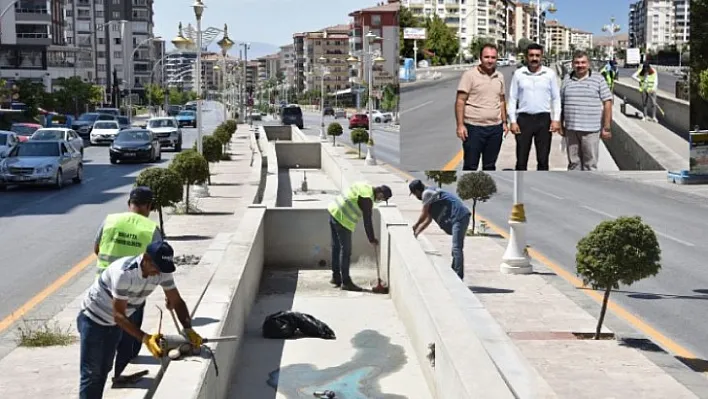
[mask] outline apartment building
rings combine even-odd
[[[322,29],[318,31],[304,33],[302,45],[303,91],[313,91],[322,89],[322,76],[324,72],[324,91],[329,94],[347,88],[349,84],[349,64],[347,60],[349,56],[349,37],[350,27],[347,23]],[[296,41],[295,46],[297,51],[298,45]],[[300,54],[296,54],[299,59]]]
[[[288,44],[280,47],[279,58],[279,67],[284,79],[284,84],[288,87],[292,87],[295,83],[295,55],[294,44]]]
[[[256,60],[258,63],[258,82],[264,82],[272,79],[277,80],[280,69],[280,60],[281,56],[279,52],[275,54],[272,54],[261,57]]]
[[[365,59],[363,52],[369,50],[379,55],[385,60],[380,64],[373,66],[373,89],[378,92],[386,85],[396,84],[398,80],[399,56],[399,18],[400,4],[396,2],[389,3],[355,11],[349,14],[352,19],[349,30],[348,53],[355,56],[361,61]],[[347,89],[353,85],[369,81],[367,68],[364,62],[358,62],[349,66],[349,78],[350,84],[345,87],[337,88],[337,90]],[[382,39],[371,42],[371,48],[366,47],[366,35],[370,32]]]
[[[165,77],[165,81],[168,88],[178,88],[182,90],[191,91],[195,91],[194,82],[194,65],[196,61],[196,52],[192,51],[173,51],[166,55],[164,63]]]
[[[593,46],[593,34],[591,33],[576,29],[571,29],[570,36],[570,45],[576,50],[590,50]]]
[[[250,61],[246,63],[246,81],[245,83],[247,88],[251,88],[255,92],[258,83],[259,65],[258,61]]]
[[[571,29],[561,24],[556,20],[547,20],[545,26],[546,33],[545,31],[546,42],[544,45],[547,53],[552,54],[556,54],[558,55],[567,53],[571,51]]]
[[[690,0],[640,0],[630,5],[629,14],[628,40],[631,46],[643,47],[649,50],[657,51],[667,46],[687,44],[690,40]]]

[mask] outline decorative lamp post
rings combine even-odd
[[[321,73],[321,92],[320,105],[321,121],[320,140],[325,141],[327,140],[327,134],[325,130],[324,113],[324,108],[325,90],[324,79],[326,74],[328,73],[325,64],[327,62],[327,58],[321,56],[318,60],[320,65]]]
[[[541,26],[540,22],[541,18],[541,14],[546,11],[554,13],[558,10],[553,2],[546,1],[536,0],[536,23],[537,43],[542,45],[541,40]]]
[[[226,24],[224,24],[223,38],[216,43],[221,48],[222,52],[223,60],[222,83],[222,97],[224,104],[223,103],[224,111],[223,116],[225,122],[227,119],[227,112],[226,107],[225,92],[226,88],[224,82],[224,78],[226,75],[227,70],[226,65],[226,57],[229,50],[236,44],[228,37],[228,28]]]
[[[132,121],[133,112],[132,105],[133,107],[132,98],[132,92],[134,81],[130,68],[126,68],[129,69],[130,80],[126,83],[128,87],[128,102],[129,100],[128,115],[129,121],[133,122]],[[159,35],[158,37],[148,38],[144,40],[137,44],[133,50],[129,59],[129,65],[133,65],[133,60],[136,54],[138,49],[143,45],[150,42],[155,41],[161,41],[162,39]]]
[[[611,44],[610,48],[608,52],[608,57],[613,60],[614,56],[614,52],[615,34],[620,31],[621,27],[615,23],[615,18],[614,16],[610,18],[610,23],[603,26],[602,31],[610,34],[611,40]]]
[[[525,233],[526,221],[523,200],[523,194],[522,189],[524,172],[514,171],[514,191],[513,195],[514,199],[511,215],[509,222],[510,228],[510,236],[507,247],[502,259],[503,261],[500,267],[501,272],[507,274],[529,274],[533,272],[532,266],[526,252],[526,238]]]
[[[197,24],[196,33],[196,76],[197,106],[197,151],[203,155],[203,137],[202,139],[203,120],[202,107],[203,109],[202,76],[202,26],[201,28],[202,17],[205,7],[201,0],[196,0],[192,6],[196,19]],[[197,199],[209,196],[208,188],[204,182],[200,185],[196,185],[192,191]]]

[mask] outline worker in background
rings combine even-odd
[[[147,187],[136,187],[130,192],[128,202],[129,212],[112,214],[108,215],[99,229],[94,244],[94,252],[97,256],[97,271],[99,276],[111,263],[126,256],[137,256],[144,252],[150,243],[162,241],[162,236],[158,224],[149,218],[153,202],[153,192]],[[139,354],[141,343],[128,334],[124,334],[118,345],[115,367],[114,383],[130,383],[143,376],[138,374],[130,376],[122,376],[123,369]],[[131,322],[139,328],[142,324],[144,311],[142,306],[131,312]]]
[[[643,66],[632,75],[632,79],[639,82],[639,90],[642,97],[643,113],[642,120],[648,120],[653,122],[657,122],[656,114],[657,108],[658,73],[651,66],[648,60],[644,62]],[[649,108],[651,108],[651,116],[647,119]]]
[[[120,258],[111,263],[94,282],[84,298],[77,320],[77,327],[80,334],[80,399],[102,399],[105,384],[112,367],[113,359],[122,336],[130,335],[138,342],[142,342],[154,357],[161,358],[164,354],[160,346],[161,334],[147,334],[140,327],[131,321],[131,315],[144,306],[146,299],[158,285],[162,287],[166,297],[174,308],[188,338],[194,347],[201,347],[203,340],[191,327],[191,319],[186,305],[176,287],[172,274],[176,270],[173,259],[174,252],[170,245],[162,241],[149,244],[144,253],[137,256],[128,256]]]
[[[364,182],[356,182],[327,207],[330,214],[330,223],[332,242],[332,277],[329,283],[348,291],[361,291],[362,289],[354,284],[350,275],[350,264],[352,249],[352,235],[357,225],[359,218],[363,217],[364,228],[369,241],[372,245],[377,246],[378,242],[375,236],[372,222],[373,206],[375,202],[388,201],[392,196],[392,191],[388,186],[384,185],[376,187]]]
[[[471,212],[458,196],[445,190],[425,186],[421,180],[416,179],[409,183],[410,194],[423,202],[423,208],[420,217],[413,227],[415,238],[430,225],[433,219],[443,231],[452,236],[452,268],[460,279],[464,279],[464,241],[471,217]]]
[[[602,75],[609,88],[611,93],[613,93],[614,85],[614,74],[610,68],[609,70],[605,68],[601,72]]]

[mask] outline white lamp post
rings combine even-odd
[[[222,52],[223,59],[222,82],[222,97],[224,104],[223,103],[224,110],[223,115],[224,121],[228,120],[227,115],[225,95],[226,88],[224,83],[224,79],[226,75],[227,70],[226,65],[226,57],[229,50],[233,47],[235,43],[229,38],[228,33],[228,28],[225,23],[223,32],[224,34],[223,38],[216,44],[221,48]]]
[[[192,6],[195,14],[197,24],[196,41],[196,80],[197,102],[197,151],[203,155],[203,148],[202,129],[203,125],[202,102],[202,59],[202,35],[201,22],[203,13],[205,7],[201,0],[196,0]],[[195,185],[192,191],[197,199],[198,198],[208,197],[209,193],[208,188],[204,182],[200,185]]]
[[[614,51],[615,33],[619,32],[621,28],[618,24],[615,24],[615,18],[614,16],[610,18],[610,23],[603,26],[602,31],[610,34],[611,40],[611,46],[608,52],[608,57],[613,60],[614,55]]]
[[[327,141],[327,134],[325,130],[324,113],[325,88],[324,81],[325,76],[328,72],[325,65],[326,61],[327,63],[327,58],[321,56],[318,60],[320,64],[321,74],[321,99],[320,103],[321,123],[320,137],[318,138],[322,141]]]
[[[136,54],[138,49],[143,45],[149,42],[162,40],[160,36],[152,38],[148,38],[144,40],[137,44],[133,50],[129,59],[129,64],[125,66],[127,69],[131,70],[129,73],[130,81],[126,82],[128,86],[128,99],[129,103],[128,112],[129,121],[133,122],[132,121],[132,91],[134,83],[134,80],[132,75],[132,70],[133,60]]]
[[[500,267],[501,272],[507,274],[529,274],[533,272],[532,266],[526,252],[526,238],[525,233],[526,221],[523,200],[523,194],[522,189],[524,172],[514,171],[514,203],[509,221],[510,229],[510,236],[507,247],[502,259],[503,261]]]
[[[546,1],[536,0],[536,23],[537,43],[542,45],[541,40],[541,29],[540,25],[541,15],[543,12],[547,11],[554,14],[557,10],[554,3]]]

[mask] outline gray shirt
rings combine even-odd
[[[561,89],[562,109],[563,120],[565,129],[582,132],[600,132],[602,125],[603,103],[612,99],[612,94],[604,78],[601,74],[590,71],[589,75],[579,80],[573,73],[564,79]]]

